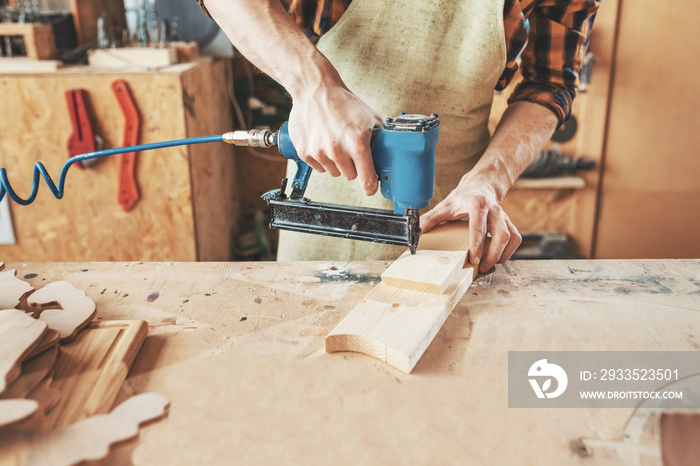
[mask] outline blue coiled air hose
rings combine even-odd
[[[0,168],[0,202],[4,197],[6,193],[11,200],[21,205],[29,205],[35,200],[39,186],[39,176],[41,175],[54,196],[58,199],[63,198],[66,176],[69,168],[75,163],[100,157],[135,152],[185,145],[190,145],[224,141],[224,134],[211,136],[197,137],[175,140],[102,150],[79,155],[69,158],[62,167],[58,181],[58,187],[53,181],[44,165],[40,162],[36,162],[34,166],[32,187],[29,197],[23,199],[17,195],[10,185],[5,168]]]

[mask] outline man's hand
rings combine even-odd
[[[382,124],[382,117],[346,88],[342,83],[329,82],[327,75],[322,83],[303,90],[298,96],[293,96],[294,103],[289,120],[290,137],[301,159],[321,174],[325,172],[334,177],[342,176],[348,180],[358,179],[360,187],[366,195],[374,195],[379,187],[371,152],[370,142],[373,128]]]
[[[558,119],[550,109],[536,103],[520,101],[510,104],[501,119],[484,154],[474,168],[462,178],[457,187],[431,211],[421,216],[421,227],[424,233],[440,223],[470,217],[470,242],[469,259],[472,264],[479,265],[479,272],[485,273],[497,263],[505,263],[523,241],[521,235],[500,206],[500,202],[518,177],[532,161],[550,138],[557,126]],[[487,232],[491,232],[492,240],[484,258],[480,262]]]
[[[441,202],[430,211],[422,215],[420,221],[422,232],[426,232],[442,222],[458,220],[469,216],[469,263],[479,267],[479,273],[486,273],[497,263],[504,263],[510,258],[522,241],[522,237],[507,215],[499,205],[496,193],[490,183],[486,180],[476,178],[468,173],[462,179],[456,188]],[[492,235],[491,243],[482,260],[484,243],[488,231]]]

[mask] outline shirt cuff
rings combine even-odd
[[[558,127],[562,125],[571,115],[571,111],[572,103],[576,93],[575,88],[567,88],[556,84],[548,83],[538,83],[527,81],[522,81],[516,88],[508,101],[509,104],[519,101],[526,101],[539,104],[551,110],[557,117],[559,122]]]

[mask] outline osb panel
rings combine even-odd
[[[141,199],[130,212],[124,212],[117,202],[118,177],[120,156],[110,156],[83,172],[73,166],[68,172],[65,198],[59,201],[53,197],[42,180],[37,199],[30,207],[10,203],[18,245],[0,246],[0,256],[7,260],[27,261],[196,260],[187,147],[177,147],[138,154],[136,173]],[[56,181],[67,155],[67,143],[71,128],[64,92],[73,88],[85,88],[89,94],[96,130],[105,140],[107,148],[123,146],[124,116],[110,86],[114,79],[121,78],[127,81],[141,115],[140,142],[145,143],[186,137],[180,72],[118,73],[59,72],[51,74],[19,76],[0,76],[0,106],[4,111],[0,117],[0,166],[6,167],[14,189],[24,198],[30,192],[34,161],[41,160]]]

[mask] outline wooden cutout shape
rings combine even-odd
[[[143,343],[148,331],[147,322],[138,320],[130,321],[105,321],[91,322],[70,344],[61,346],[59,355],[54,366],[52,387],[60,391],[62,396],[58,404],[47,417],[46,426],[52,428],[62,427],[93,415],[107,413],[112,406],[135,358]]]
[[[16,277],[16,269],[11,269],[6,271],[0,272],[0,309],[12,309],[19,305],[21,301],[35,289],[30,284]]]
[[[51,328],[47,328],[45,335],[35,348],[28,354],[27,359],[29,359],[39,355],[49,349],[58,345],[60,338],[59,332]]]
[[[10,399],[8,400],[0,400],[0,432],[6,430],[31,416],[37,411],[39,405],[35,400],[15,399]]]
[[[472,267],[464,268],[458,267],[450,283],[442,294],[432,293],[413,289],[397,288],[381,283],[334,328],[325,339],[325,352],[348,351],[360,352],[379,359],[406,373],[411,372],[453,309],[462,297],[478,273],[477,268]],[[462,253],[468,248],[468,222],[453,222],[441,225],[420,237],[419,250],[430,248],[431,252],[449,251],[453,248],[463,248]]]
[[[408,250],[394,262],[381,275],[382,282],[391,287],[402,288],[439,294],[443,294],[452,282],[456,272],[464,267],[467,256],[467,251],[441,251],[419,250],[413,256]]]
[[[79,331],[87,325],[96,315],[96,307],[94,301],[86,295],[84,291],[76,289],[71,283],[64,281],[59,281],[51,283],[36,291],[26,299],[29,307],[28,311],[33,313],[35,317],[47,323],[49,327],[59,332],[61,345],[73,340]]]
[[[95,461],[106,457],[112,444],[135,437],[138,433],[140,424],[162,417],[169,408],[170,401],[156,393],[144,393],[130,398],[106,415],[97,415],[68,426],[54,430],[42,430],[36,429],[11,431],[0,438],[0,457],[6,458],[12,464],[31,464],[35,466],[50,466],[71,465],[87,461]]]
[[[11,383],[7,387],[0,395],[0,399],[25,398],[47,376],[53,367],[59,349],[55,347],[50,350],[43,352],[40,356],[25,360],[22,364],[21,375]]]
[[[37,320],[19,310],[13,309],[0,310],[0,394],[4,391],[7,384],[19,376],[21,363],[40,341],[47,329],[46,323]]]

